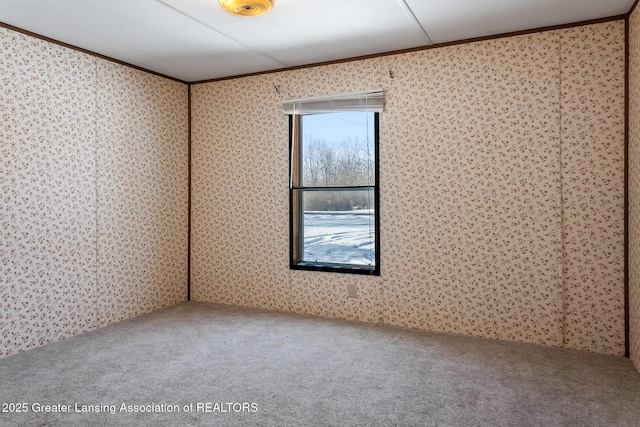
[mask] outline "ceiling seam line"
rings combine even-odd
[[[411,8],[407,3],[406,0],[397,0],[398,3],[405,12],[414,23],[421,30],[425,37],[429,46],[434,44],[427,32],[418,19]]]
[[[163,0],[155,0],[167,7],[198,23],[219,34],[235,42],[240,44],[256,53],[272,60],[286,67],[291,67],[291,65],[284,62],[256,48],[217,29],[181,10],[167,3]]]

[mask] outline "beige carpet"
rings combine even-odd
[[[0,360],[0,426],[461,426],[640,426],[640,377],[626,358],[519,344],[257,310],[190,302]]]

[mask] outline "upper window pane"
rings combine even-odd
[[[332,113],[309,115],[302,116],[301,128],[302,132],[302,175],[304,187],[370,186],[375,184],[375,121],[373,112],[337,112]]]

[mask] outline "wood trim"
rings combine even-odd
[[[188,235],[187,236],[187,301],[191,301],[191,250],[192,220],[192,94],[191,85],[188,85],[187,101],[188,115],[188,164],[187,168],[188,180],[188,214],[187,221],[188,225],[187,230]]]
[[[35,33],[0,21],[1,27],[52,43],[96,57],[171,80],[185,84],[200,84],[234,79],[259,75],[330,65],[388,56],[446,47],[471,43],[550,31],[626,19],[635,8],[640,0],[636,0],[629,13],[620,15],[572,23],[498,34],[496,35],[465,39],[444,43],[385,52],[374,54],[321,62],[252,73],[189,82],[166,75],[94,52]]]
[[[632,6],[627,14],[627,16],[630,16],[634,11],[640,1],[640,0],[635,0],[634,4]]]
[[[0,27],[4,28],[32,37],[54,44],[73,50],[125,66],[157,76],[171,80],[184,84],[189,84],[188,82],[166,75],[141,67],[122,61],[85,49],[66,43],[32,32],[1,22],[0,23]]]
[[[295,190],[302,186],[302,166],[300,137],[301,133],[302,120],[300,114],[289,115],[290,153],[290,265],[292,268],[300,261],[304,245],[303,238],[303,234],[299,231],[303,229],[302,214],[302,202],[301,193]]]
[[[625,19],[625,83],[624,88],[625,98],[624,117],[625,115],[624,134],[624,231],[624,322],[625,344],[625,356],[630,358],[630,315],[629,292],[629,199],[629,51],[630,39],[629,28],[630,12]],[[634,6],[639,2],[637,0]]]
[[[380,215],[380,155],[379,151],[380,143],[380,112],[374,112],[374,156],[375,180],[373,184],[366,185],[311,187],[304,186],[303,177],[303,143],[302,139],[303,115],[297,114],[289,114],[290,168],[289,209],[290,222],[289,227],[290,270],[299,270],[380,276]],[[337,262],[304,261],[304,239],[303,202],[304,192],[325,191],[353,191],[355,190],[373,191],[374,201],[374,238],[375,252],[374,265],[365,265],[345,264]]]
[[[329,61],[264,71],[211,79],[190,82],[190,84],[201,84],[254,76],[295,70],[323,66],[351,62],[388,56],[408,53],[472,43],[517,36],[571,28],[626,19],[627,14],[603,18],[572,23],[538,28],[494,35],[467,39],[431,45],[385,52],[374,54]]]

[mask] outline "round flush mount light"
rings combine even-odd
[[[269,12],[273,7],[275,0],[219,0],[221,7],[228,13],[238,16],[258,16]]]

